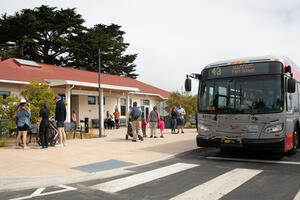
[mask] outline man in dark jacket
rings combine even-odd
[[[64,122],[66,119],[66,108],[64,103],[59,95],[57,95],[55,96],[56,104],[55,119],[57,122],[57,127],[59,135],[59,145],[56,145],[59,147],[66,146],[66,134],[64,130]]]

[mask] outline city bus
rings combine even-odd
[[[196,138],[197,146],[201,147],[238,148],[279,152],[289,152],[296,153],[299,148],[299,129],[300,107],[299,103],[300,83],[300,70],[289,58],[270,55],[272,56],[253,57],[228,60],[212,63],[204,67],[200,74],[196,73],[188,75],[185,84],[186,91],[191,91],[191,77],[199,80],[198,94],[197,119],[197,129],[198,133]]]

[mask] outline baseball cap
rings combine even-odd
[[[57,96],[56,94],[55,99],[61,99],[61,98],[58,94]]]
[[[20,102],[21,103],[26,103],[26,99],[22,98]]]

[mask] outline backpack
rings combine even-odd
[[[131,115],[133,120],[137,120],[140,116],[140,112],[138,107],[133,107],[132,110]]]

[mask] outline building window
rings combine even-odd
[[[6,99],[6,97],[10,96],[10,91],[0,91],[0,96],[3,96],[3,99]]]
[[[120,104],[121,114],[120,112],[121,116],[126,116],[126,99],[125,98],[121,98],[120,100]]]
[[[88,104],[91,105],[95,105],[95,96],[88,96]]]
[[[142,118],[146,119],[147,118],[149,114],[150,104],[150,100],[145,99],[141,99],[141,108],[140,106],[142,113]]]
[[[144,100],[146,99],[142,100],[142,105],[146,106],[150,106],[150,100]]]

